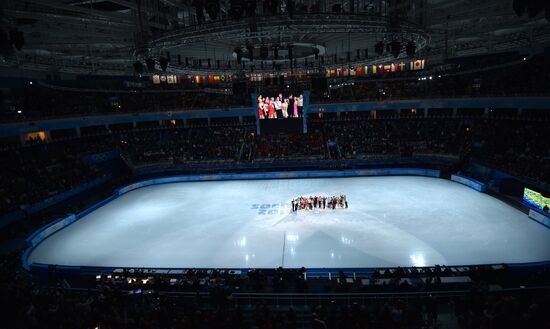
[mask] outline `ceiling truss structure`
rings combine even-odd
[[[550,26],[543,13],[534,18],[518,17],[512,9],[512,0],[402,0],[398,1],[380,0],[296,0],[296,14],[291,20],[286,13],[286,1],[279,1],[278,15],[265,14],[262,2],[258,1],[255,17],[237,21],[229,19],[231,1],[220,1],[219,19],[213,21],[205,11],[203,23],[198,26],[194,0],[2,0],[0,4],[0,27],[4,33],[15,28],[24,33],[25,42],[21,51],[1,51],[0,56],[0,67],[9,67],[95,74],[132,74],[132,62],[150,57],[157,59],[170,53],[172,58],[168,69],[177,72],[207,73],[216,71],[217,67],[181,67],[182,57],[192,61],[235,62],[234,49],[252,44],[256,51],[263,45],[281,45],[306,44],[323,49],[325,58],[337,57],[336,63],[344,62],[350,66],[384,62],[394,58],[390,55],[376,56],[372,45],[382,39],[387,43],[395,38],[403,44],[400,59],[404,57],[404,43],[414,41],[421,56],[436,62],[452,57],[510,51],[534,52],[550,45]],[[388,23],[394,11],[403,13],[399,29]],[[306,57],[310,66],[315,59],[308,55],[295,65],[303,65]],[[246,63],[260,71],[260,63],[255,60]],[[333,60],[323,63],[323,68],[334,64]],[[368,57],[361,52],[368,48]],[[232,71],[239,67],[233,64]],[[231,71],[227,66],[222,70]]]

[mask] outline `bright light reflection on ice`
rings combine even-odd
[[[413,266],[417,267],[421,267],[426,266],[426,263],[423,255],[421,254],[414,254],[410,256],[411,261]],[[434,263],[433,265],[435,265]]]
[[[286,236],[286,240],[290,242],[294,242],[299,241],[299,237],[300,238],[298,234],[287,234]]]
[[[239,247],[246,247],[246,242],[247,244],[246,237],[242,237],[242,238],[236,241],[235,240],[235,245]]]

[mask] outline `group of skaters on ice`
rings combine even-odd
[[[314,208],[321,209],[327,209],[325,208],[334,209],[337,207],[342,208],[348,208],[348,203],[345,195],[326,197],[320,196],[298,197],[292,200],[291,201],[292,212],[295,212],[299,210],[313,210]]]

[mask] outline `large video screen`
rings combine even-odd
[[[291,94],[283,95],[283,93],[279,93],[278,95],[258,95],[258,115],[259,119],[276,119],[280,120],[284,119],[301,118],[303,115],[303,107],[304,99],[303,94]]]
[[[524,188],[524,190],[523,201],[529,205],[533,207],[537,208],[544,211],[545,205],[547,210],[550,206],[550,198],[544,196],[539,192],[526,188]]]

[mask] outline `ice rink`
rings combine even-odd
[[[435,178],[407,176],[371,177],[222,181],[165,184],[147,187],[127,193],[46,239],[31,253],[29,262],[59,265],[192,268],[254,268],[297,267],[320,268],[414,266],[536,262],[550,260],[550,230],[531,220],[523,213],[492,197],[451,181]],[[349,209],[290,212],[290,200],[296,196],[327,195],[347,194]]]

